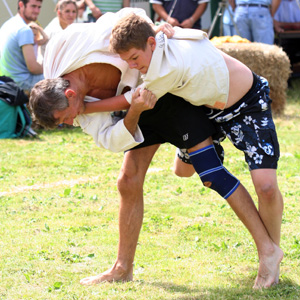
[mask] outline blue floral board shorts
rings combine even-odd
[[[236,148],[244,152],[245,160],[251,170],[267,168],[270,169],[276,169],[280,154],[279,145],[270,107],[272,101],[269,96],[269,91],[268,80],[253,73],[254,79],[252,87],[242,99],[232,106],[222,111],[214,109],[205,108],[207,116],[214,122],[217,127],[218,134],[213,136],[214,144],[219,154],[222,142],[227,136]],[[178,149],[177,153],[179,158],[185,162],[190,164],[187,149]]]

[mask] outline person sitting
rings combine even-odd
[[[78,7],[75,0],[59,0],[56,5],[55,9],[57,16],[46,26],[44,30],[47,35],[49,38],[49,40],[55,35],[63,30],[73,23],[74,23],[77,17],[78,13]],[[42,46],[42,55],[44,56],[45,51],[46,47],[46,44]]]
[[[31,21],[36,21],[40,12],[42,4],[42,0],[20,0],[18,3],[18,13],[3,24],[0,30],[0,48],[1,54],[0,63],[2,75],[12,78],[18,86],[29,94],[30,91],[34,84],[43,79],[43,65],[37,61],[34,51],[34,35],[31,29],[28,25]]]

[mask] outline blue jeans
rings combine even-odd
[[[257,7],[237,6],[235,12],[234,20],[238,29],[240,33],[241,37],[245,38],[252,42],[257,42],[264,43],[272,45],[274,43],[274,39],[273,20],[269,9],[264,7]]]

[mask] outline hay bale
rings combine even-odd
[[[279,47],[275,45],[269,45],[261,43],[225,43],[220,45],[216,45],[219,49],[242,62],[249,67],[252,71],[268,80],[270,87],[270,96],[273,101],[272,104],[272,111],[276,114],[283,114],[286,101],[286,93],[288,85],[288,80],[291,73],[291,68],[289,59],[286,53]]]

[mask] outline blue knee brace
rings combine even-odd
[[[226,199],[235,191],[239,184],[239,180],[229,173],[225,167],[222,164],[217,154],[213,145],[211,145],[202,149],[189,153],[192,163],[201,180],[205,186],[210,188],[214,190],[219,193],[222,197]]]

